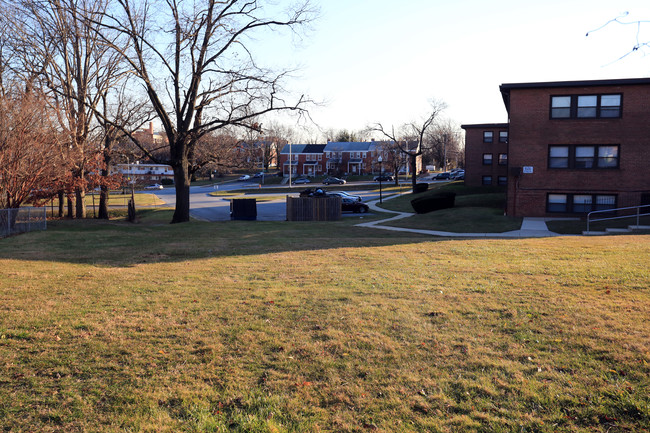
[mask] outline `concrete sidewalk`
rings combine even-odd
[[[565,236],[549,231],[544,218],[524,218],[521,228],[518,230],[500,233],[461,233],[429,230],[413,229],[381,225],[386,223],[409,217],[415,215],[412,213],[396,212],[377,207],[378,200],[368,202],[369,208],[376,212],[392,213],[396,215],[386,219],[358,224],[357,226],[400,232],[408,232],[434,236],[449,237],[478,238],[523,238]],[[395,195],[382,199],[385,200],[396,197],[399,195]]]

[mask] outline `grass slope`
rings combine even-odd
[[[150,211],[141,224],[60,221],[46,231],[0,240],[0,419],[5,431],[205,432],[460,432],[613,432],[646,431],[650,428],[649,268],[650,244],[647,236],[464,241],[423,239],[353,227],[351,222],[313,224],[241,222],[166,225],[170,214]]]

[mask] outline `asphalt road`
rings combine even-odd
[[[258,196],[264,196],[264,189],[256,190],[257,182],[234,182],[221,184],[216,187],[211,185],[190,187],[190,213],[192,217],[207,221],[225,221],[230,220],[230,201],[224,198],[211,196],[208,194],[217,188],[221,191],[248,188]],[[257,221],[286,221],[286,199],[284,197],[268,201],[257,201]],[[175,206],[175,191],[173,187],[168,187],[162,190],[156,190],[155,194],[168,205]],[[298,196],[300,191],[306,188],[324,187],[320,184],[308,184],[306,185],[297,185],[292,188],[287,187],[287,191],[285,195]],[[363,197],[364,202],[378,198],[378,194],[368,191],[358,191],[354,193]],[[327,190],[335,190],[336,186],[328,186]],[[275,193],[270,195],[277,197],[282,194]]]

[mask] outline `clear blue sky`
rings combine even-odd
[[[642,77],[650,76],[650,57],[639,52],[619,61],[636,43],[636,27],[612,24],[586,37],[586,33],[627,11],[631,14],[625,20],[650,20],[650,0],[552,0],[538,1],[516,0],[400,0],[319,0],[321,15],[303,40],[295,45],[262,45],[264,62],[287,66],[300,65],[299,75],[290,82],[290,89],[326,102],[327,106],[312,110],[313,119],[323,128],[359,130],[374,121],[396,126],[426,114],[429,99],[436,98],[447,102],[446,116],[459,123],[506,122],[507,118],[498,87],[501,83]],[[650,22],[644,28],[645,40],[650,42]]]

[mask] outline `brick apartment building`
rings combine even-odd
[[[650,78],[605,80],[501,84],[500,89],[509,117],[507,129],[499,128],[504,124],[480,125],[465,125],[466,137],[466,180],[474,184],[490,175],[484,163],[488,144],[480,141],[484,132],[507,132],[507,215],[514,216],[549,217],[583,216],[592,211],[650,204]]]
[[[513,216],[570,216],[583,215],[591,211],[639,205],[650,201],[650,79],[640,79],[504,84],[499,87],[509,115],[509,170],[507,214]]]
[[[507,185],[508,175],[508,123],[496,123],[494,124],[482,124],[460,125],[466,132],[465,179],[465,185],[472,186]]]

